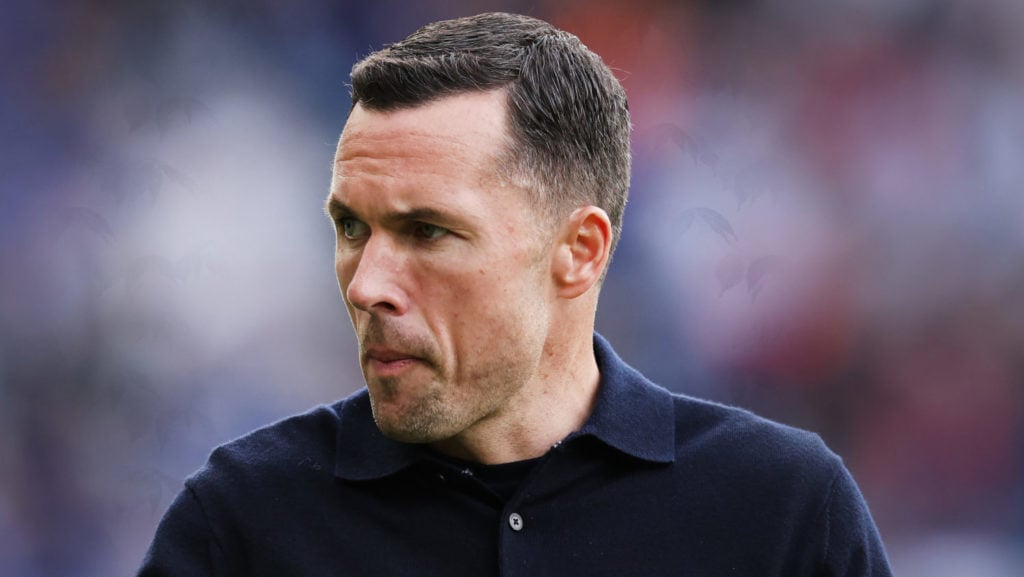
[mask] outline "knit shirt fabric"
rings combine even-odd
[[[582,428],[568,436],[535,462],[508,500],[477,478],[472,467],[457,465],[422,446],[397,442],[382,435],[373,421],[367,391],[264,427],[215,449],[205,465],[190,477],[162,520],[138,574],[142,577],[169,576],[509,576],[868,577],[892,576],[881,541],[863,497],[842,462],[816,435],[766,420],[740,409],[668,392],[624,363],[601,336],[594,334],[594,349],[601,377],[594,409]]]

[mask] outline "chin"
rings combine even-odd
[[[378,428],[386,437],[403,443],[422,444],[431,443],[448,438],[453,435],[447,433],[447,427],[439,426],[441,424],[432,419],[425,419],[420,416],[387,416],[374,414],[374,418]]]
[[[393,440],[404,443],[413,444],[432,444],[450,438],[443,435],[435,434],[429,431],[413,430],[403,427],[380,427],[381,432],[387,437]]]
[[[376,391],[371,387],[370,392],[371,408],[376,425],[385,436],[394,440],[407,443],[431,443],[448,438],[456,434],[459,428],[448,406],[436,393],[418,396],[395,394],[388,395],[395,391],[380,390]]]

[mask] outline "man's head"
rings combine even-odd
[[[499,89],[504,92],[508,116],[508,143],[498,167],[502,177],[526,190],[552,223],[558,221],[578,206],[593,205],[605,210],[611,220],[613,232],[612,248],[617,244],[630,181],[630,123],[626,94],[607,66],[576,37],[537,19],[514,14],[492,13],[429,24],[403,40],[365,58],[352,69],[352,105],[382,111],[413,107],[458,93]]]
[[[616,171],[602,165],[628,137],[628,120],[621,88],[601,62],[574,38],[536,20],[504,15],[487,15],[425,27],[405,41],[367,58],[353,72],[353,107],[339,143],[328,208],[337,229],[336,272],[360,345],[361,360],[377,424],[385,434],[402,441],[432,443],[457,455],[482,458],[481,439],[499,437],[505,446],[516,433],[558,424],[567,394],[582,398],[597,382],[591,340],[598,287],[611,255],[615,225],[607,212],[621,214],[628,177],[628,148],[618,159]],[[608,192],[594,172],[607,175],[623,189]]]

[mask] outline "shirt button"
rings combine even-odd
[[[521,531],[523,528],[523,519],[521,515],[517,513],[512,513],[509,517],[508,521],[511,528],[515,531]]]

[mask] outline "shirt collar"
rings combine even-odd
[[[620,359],[606,340],[594,333],[594,351],[601,377],[594,409],[582,428],[568,437],[566,441],[583,436],[591,436],[620,451],[641,460],[663,463],[674,462],[675,452],[674,402],[670,392],[652,383]],[[354,481],[377,479],[394,474],[427,457],[430,453],[423,446],[395,441],[384,436],[377,427],[373,419],[367,390],[364,388],[334,406],[339,418],[335,466],[335,476]]]
[[[601,376],[599,390],[593,411],[579,432],[569,437],[590,435],[626,454],[641,460],[662,463],[674,462],[675,456],[675,413],[673,396],[669,391],[654,384],[633,368],[620,359],[611,346],[603,337],[594,333],[594,352]]]
[[[420,445],[399,442],[385,437],[378,428],[373,418],[367,389],[365,387],[334,406],[339,416],[339,421],[335,460],[335,477],[353,481],[363,481],[385,477],[398,472],[423,458],[427,451]]]

